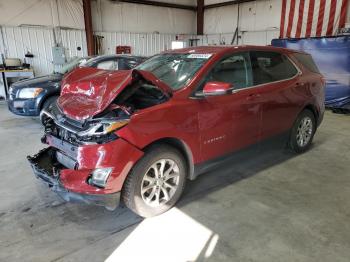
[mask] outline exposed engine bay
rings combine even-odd
[[[117,138],[117,135],[113,132],[128,124],[132,115],[140,110],[154,106],[168,101],[169,96],[152,83],[141,77],[136,77],[127,87],[123,89],[106,109],[90,118],[83,120],[72,119],[66,116],[60,108],[58,104],[53,105],[44,111],[42,119],[46,135],[50,135],[74,145],[89,144],[99,144],[108,142]],[[42,142],[46,142],[44,137]]]

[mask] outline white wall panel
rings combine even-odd
[[[241,45],[263,45],[263,46],[271,44],[271,39],[278,38],[279,34],[279,30],[270,30],[268,31],[250,31],[242,32],[239,39],[238,44]],[[201,36],[197,36],[200,40],[198,45],[231,45],[231,42],[234,35],[233,33],[227,33],[223,34],[209,34]],[[233,44],[233,45],[237,45],[236,39]]]
[[[0,52],[5,54],[8,57],[12,57],[19,58],[23,61],[25,53],[31,52],[35,57],[27,61],[32,64],[36,75],[38,76],[52,73],[54,70],[54,66],[52,63],[52,48],[55,44],[54,39],[53,29],[44,27],[2,27],[4,46],[0,37]],[[176,34],[163,34],[141,33],[107,32],[96,32],[96,34],[104,37],[103,42],[103,54],[114,54],[117,45],[130,45],[132,48],[132,54],[146,56],[150,56],[171,48],[171,41],[176,40]],[[61,29],[59,34],[57,34],[57,42],[62,44],[66,51],[66,57],[69,59],[75,56],[87,56],[87,51],[85,33],[83,30],[66,29]],[[183,39],[188,39],[191,35],[182,35]],[[81,46],[81,51],[76,50]]]
[[[53,28],[37,27],[2,27],[4,46],[0,37],[0,51],[7,57],[19,58],[23,61],[25,55],[28,51],[35,56],[26,60],[33,66],[36,75],[43,75],[52,73],[54,70],[54,66],[52,62],[52,47],[55,45],[53,32]],[[69,59],[75,56],[87,56],[87,49],[86,45],[85,34],[83,30],[73,30],[61,29],[61,39],[57,39],[62,44],[66,51],[66,57]],[[82,47],[81,51],[77,51],[77,47]]]
[[[241,37],[240,44],[251,45],[270,45],[272,39],[280,37],[279,36],[279,30],[271,30],[269,31],[249,31],[242,33]]]
[[[237,26],[237,18],[238,6],[236,5],[231,5],[229,6],[209,9],[205,11],[204,20],[204,33],[207,34],[225,33],[234,32]]]
[[[240,30],[245,31],[256,31],[269,30],[272,28],[280,28],[280,21],[282,2],[281,0],[260,0],[252,2],[245,3],[240,5]]]
[[[259,0],[256,1],[239,4],[239,21],[238,28],[240,37],[239,44],[248,44],[265,45],[270,43],[273,38],[278,37],[278,33],[280,25],[281,0]],[[204,32],[205,32],[211,40],[209,43],[213,42],[220,43],[220,35],[229,35],[234,33],[237,26],[238,5],[227,6],[205,10]],[[213,0],[211,1],[206,1],[206,4],[210,4],[220,2]],[[225,36],[225,44],[230,44],[231,40],[228,41]]]
[[[95,31],[126,32],[147,32],[151,33],[156,31],[160,33],[194,33],[196,26],[196,14],[194,11],[144,5],[125,3],[121,3],[117,1],[103,0],[93,0],[92,6],[93,27]],[[84,29],[84,21],[82,0],[0,0],[0,25],[6,26],[35,25],[54,27],[63,27],[75,29]],[[162,2],[168,2],[195,6],[196,0],[182,0],[178,1],[172,0],[167,0]]]
[[[40,75],[48,74],[53,71],[51,47],[54,45],[53,35],[53,31],[50,29],[42,28],[20,27],[3,27],[2,30],[5,47],[2,47],[2,52],[6,54],[7,57],[17,58],[24,59],[24,55],[29,51],[34,55],[34,57],[26,60],[31,64],[32,64],[35,70],[35,74]]]
[[[10,0],[0,0],[0,24],[4,26],[35,25],[49,26],[52,27],[59,26],[72,28],[83,29],[84,27],[83,9],[81,0]]]
[[[195,32],[196,24],[196,13],[192,11],[170,8],[159,7],[144,5],[117,2],[113,2],[106,0],[97,0],[96,2],[92,2],[93,27],[95,31],[116,32],[146,32],[151,33],[155,32],[164,33],[183,33],[190,34]]]
[[[66,56],[68,57],[72,57],[76,56],[80,57],[87,56],[87,45],[86,41],[85,32],[84,30],[64,29],[61,29],[61,34],[62,46],[65,47],[66,51]],[[78,47],[82,48],[79,52]]]

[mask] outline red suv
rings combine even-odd
[[[57,102],[44,111],[45,134],[41,141],[49,146],[34,156],[28,158],[36,175],[67,201],[75,200],[102,205],[109,209],[114,209],[121,198],[128,207],[139,215],[147,217],[159,214],[174,206],[182,194],[187,179],[194,179],[231,153],[283,133],[288,133],[288,146],[296,152],[303,152],[309,148],[316,130],[322,120],[324,111],[324,81],[310,55],[297,51],[271,47],[241,46],[237,47],[197,47],[164,52],[151,58],[133,70],[116,72],[89,68],[79,68],[67,75],[63,81],[61,94]]]

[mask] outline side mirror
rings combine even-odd
[[[216,82],[207,82],[204,87],[203,90],[203,95],[206,96],[217,96],[222,95],[231,94],[234,88],[232,84],[230,83],[222,82],[218,82],[214,81]]]

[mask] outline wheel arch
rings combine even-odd
[[[315,118],[316,124],[318,121],[319,115],[318,111],[315,106],[311,104],[307,104],[299,113],[299,114],[305,110],[310,110],[313,114]]]
[[[166,138],[161,138],[154,141],[149,144],[142,149],[143,151],[147,151],[149,148],[154,146],[158,144],[165,144],[173,147],[180,151],[181,154],[185,157],[187,169],[188,173],[186,177],[193,181],[194,175],[194,166],[193,155],[191,150],[189,146],[182,140],[177,138],[169,137],[164,137]]]
[[[59,97],[60,93],[51,93],[49,94],[48,94],[41,99],[39,107],[40,111],[42,110],[44,105],[46,101],[52,97]]]

